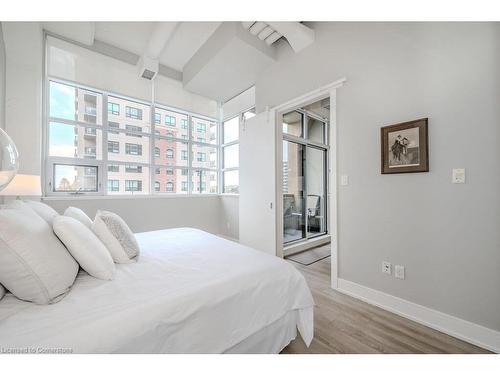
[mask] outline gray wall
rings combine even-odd
[[[500,24],[480,23],[319,23],[311,25],[316,31],[316,43],[296,55],[285,45],[281,45],[279,61],[261,76],[256,85],[257,111],[276,105],[343,77],[347,78],[347,84],[337,91],[338,147],[338,173],[350,175],[350,185],[339,187],[339,276],[343,278],[500,331],[500,146]],[[380,126],[429,116],[430,173],[390,175],[380,175]],[[399,280],[381,273],[381,264],[383,260],[406,266],[406,280]],[[451,168],[463,168],[467,170],[467,183],[462,185],[451,184]]]
[[[139,197],[135,198],[87,199],[83,198],[62,200],[62,199],[44,201],[61,214],[67,207],[72,206],[80,208],[93,218],[98,209],[108,210],[116,213],[123,217],[134,232],[149,231],[177,227],[195,227],[216,234],[226,234],[220,224],[220,204],[218,195],[208,197],[173,197],[163,198]]]

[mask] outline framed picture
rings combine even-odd
[[[428,147],[428,118],[416,120],[402,123],[381,128],[381,174],[424,172],[429,172]]]

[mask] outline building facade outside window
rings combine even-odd
[[[47,134],[46,155],[46,171],[45,192],[50,195],[66,194],[77,191],[86,194],[100,195],[170,193],[179,194],[210,193],[215,194],[219,192],[218,178],[220,166],[218,162],[219,146],[218,132],[219,125],[216,120],[179,110],[173,110],[159,104],[127,98],[111,93],[48,78],[47,116],[44,120]],[[161,188],[156,192],[157,181]],[[163,118],[167,123],[161,124]]]

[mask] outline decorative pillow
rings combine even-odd
[[[51,207],[44,203],[36,201],[29,200],[24,202],[42,218],[52,227],[54,217],[58,216],[59,214]]]
[[[96,215],[92,228],[94,232],[104,244],[110,253],[115,263],[130,263],[132,259],[136,258],[139,254],[139,246],[133,233],[123,219],[115,213],[99,210]]]
[[[53,232],[52,227],[26,204],[22,202],[17,202],[16,207],[0,209],[0,283],[14,295],[23,300],[30,301],[40,304],[47,304],[56,302],[65,296],[73,284],[79,268],[76,262]]]
[[[73,218],[77,220],[83,224],[88,228],[91,229],[92,225],[92,220],[86,215],[84,211],[78,208],[74,207],[69,207],[64,211],[64,216],[72,217]]]
[[[6,292],[4,287],[0,284],[0,300],[2,299]]]
[[[71,217],[63,216],[59,216],[54,219],[53,229],[55,233],[64,244],[68,250],[84,270],[92,276],[100,279],[109,280],[113,280],[115,273],[115,265],[110,254],[104,245],[91,230],[79,221]]]

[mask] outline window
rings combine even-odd
[[[142,120],[142,109],[137,108],[128,106],[126,106],[126,117],[129,118],[133,119]]]
[[[206,125],[203,123],[197,123],[197,132],[201,133],[205,133],[206,131]]]
[[[110,172],[114,173],[118,173],[119,171],[119,165],[115,165],[111,164],[109,165],[108,166],[108,173]]]
[[[119,180],[112,180],[108,179],[108,184],[107,182],[108,190],[108,191],[113,192],[118,192],[119,190]]]
[[[119,142],[113,141],[108,141],[108,152],[111,153],[119,153]]]
[[[197,116],[178,110],[173,110],[158,104],[129,99],[104,91],[82,88],[77,84],[56,82],[49,79],[47,118],[46,186],[50,186],[49,194],[58,195],[77,192],[100,195],[167,193],[185,194],[217,192],[219,147],[217,143],[218,123],[213,119]],[[107,116],[102,116],[102,109],[107,110]],[[155,116],[150,116],[152,108]],[[100,177],[106,178],[101,182]]]
[[[165,118],[165,124],[171,126],[175,126],[176,124],[176,119],[175,117],[170,115],[166,115]]]
[[[126,125],[126,130],[129,131],[125,134],[128,136],[137,137],[141,138],[142,137],[140,134],[136,134],[142,132],[142,128],[138,126],[130,125]],[[133,133],[130,133],[131,132]]]
[[[131,155],[142,155],[142,145],[138,144],[126,143],[125,146],[125,150],[126,154]]]
[[[132,191],[130,192],[138,191],[142,191],[142,181],[140,180],[125,180],[125,191]]]
[[[110,128],[109,133],[115,134],[119,134],[119,131],[115,130],[110,130],[113,129],[119,129],[119,123],[115,122],[108,122],[108,127]]]
[[[97,167],[93,166],[77,165],[72,165],[54,164],[53,168],[54,178],[54,183],[52,187],[52,192],[97,192],[98,188],[97,181]],[[92,168],[94,172],[89,173]]]
[[[142,166],[130,165],[126,165],[125,168],[125,172],[130,173],[142,173]]]
[[[108,114],[113,114],[111,115],[119,116],[120,112],[120,105],[116,103],[110,102],[108,102]]]
[[[255,116],[255,107],[246,111],[241,112],[238,116],[230,118],[224,121],[222,125],[222,136],[223,142],[221,150],[222,152],[222,179],[223,185],[222,189],[223,193],[239,194],[239,132],[240,124],[249,119]]]
[[[198,152],[197,155],[197,161],[202,162],[206,161],[206,154],[201,152]]]

